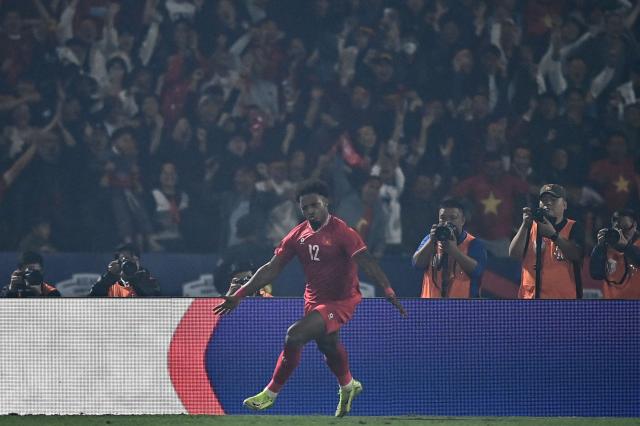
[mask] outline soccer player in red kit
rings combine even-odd
[[[263,391],[244,401],[245,407],[256,410],[263,410],[273,405],[278,393],[299,363],[304,345],[314,339],[319,349],[325,356],[328,366],[336,376],[340,385],[338,406],[335,415],[340,418],[350,411],[353,399],[362,391],[362,385],[351,376],[347,353],[339,338],[339,329],[350,320],[361,297],[357,272],[359,267],[375,282],[383,288],[386,297],[404,317],[407,313],[397,299],[387,277],[369,252],[359,235],[343,221],[328,213],[328,187],[321,181],[312,181],[303,186],[298,193],[297,199],[306,220],[291,230],[278,246],[272,259],[256,271],[250,280],[231,296],[224,296],[225,301],[214,308],[215,314],[225,314],[236,308],[243,297],[252,294],[274,280],[293,257],[297,256],[303,267],[306,279],[304,316],[288,329],[283,351],[280,355],[270,382]]]

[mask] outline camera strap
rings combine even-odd
[[[608,279],[606,273],[605,276],[605,281],[608,285],[617,286],[622,285],[625,281],[627,278],[629,272],[629,268],[626,255],[623,255],[624,267],[624,273],[620,280],[619,281],[611,280]]]
[[[448,298],[449,284],[450,286],[449,280],[449,276],[448,253],[443,252],[441,256],[441,278],[442,276],[441,285],[441,298]]]
[[[624,271],[622,278],[618,281],[613,280],[609,280],[605,270],[605,282],[609,285],[615,286],[619,286],[623,284],[627,278],[629,274],[629,263],[627,260],[627,256],[625,252],[627,247],[634,244],[638,238],[637,232],[628,242],[627,246],[625,247],[625,251],[623,251]],[[605,260],[606,263],[606,257]],[[606,266],[605,269],[606,271]]]
[[[536,226],[535,263],[535,293],[534,298],[539,300],[540,296],[541,279],[542,259],[542,235],[540,231],[539,227]]]

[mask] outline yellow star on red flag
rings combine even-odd
[[[618,180],[614,182],[613,183],[616,188],[616,192],[629,192],[629,189],[630,181],[625,178],[624,176],[620,175],[619,174]]]
[[[498,208],[502,201],[501,199],[495,197],[492,191],[489,194],[489,196],[479,201],[484,205],[484,215],[493,214],[498,215]]]

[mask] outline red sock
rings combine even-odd
[[[351,382],[352,377],[349,366],[348,355],[342,343],[338,342],[335,353],[328,355],[330,356],[325,355],[327,364],[338,380],[341,387]]]
[[[284,349],[281,353],[279,357],[271,380],[267,387],[271,391],[277,393],[279,392],[300,362],[302,348],[285,345]]]

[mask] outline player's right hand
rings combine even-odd
[[[240,302],[240,298],[232,295],[233,296],[222,296],[224,301],[216,306],[212,309],[215,315],[223,315],[227,314],[237,307]]]
[[[398,301],[398,300],[394,293],[393,295],[389,295],[385,298],[398,310],[402,317],[407,317],[407,313],[402,304]]]

